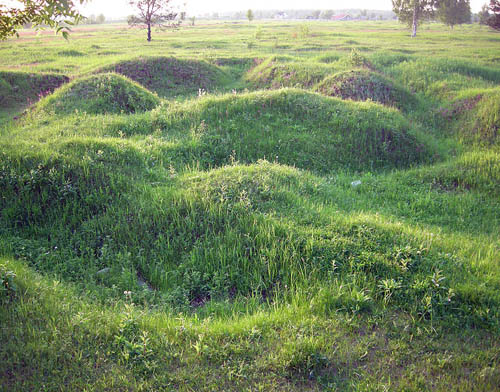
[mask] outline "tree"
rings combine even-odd
[[[174,8],[172,5],[172,0],[129,0],[129,4],[138,10],[138,15],[129,16],[128,23],[131,26],[136,26],[147,29],[147,41],[151,42],[151,33],[152,27],[156,26],[162,29],[165,28],[178,28],[181,22],[176,20],[178,13],[174,12]]]
[[[319,19],[321,12],[320,10],[316,10],[314,11],[313,11],[312,15],[313,19]]]
[[[247,16],[246,14],[248,21],[249,19],[249,22],[253,21],[254,17],[253,11],[250,8],[247,12]]]
[[[487,20],[487,25],[496,30],[500,30],[500,1],[498,0],[490,0],[489,10],[494,14],[490,16]]]
[[[484,4],[481,10],[478,14],[479,20],[479,24],[486,25],[488,24],[488,19],[490,18],[489,7],[487,4]]]
[[[106,19],[104,15],[102,14],[101,14],[97,16],[96,21],[98,24],[102,24],[104,23]]]
[[[449,26],[453,29],[454,25],[468,23],[471,21],[471,15],[470,0],[439,0],[437,7],[437,16],[441,22]]]
[[[323,10],[321,14],[321,19],[328,19],[328,20],[332,18],[334,14],[334,11],[332,10]]]
[[[416,37],[418,26],[423,22],[433,17],[437,2],[437,0],[392,0],[393,7],[393,11],[397,16],[400,22],[405,23],[412,28],[412,37]]]
[[[18,30],[24,25],[30,23],[34,26],[44,25],[55,28],[57,33],[61,32],[66,39],[70,30],[69,26],[79,22],[83,17],[76,9],[75,3],[82,4],[88,0],[19,0],[14,3],[20,5],[6,5],[0,4],[0,40],[4,40],[9,37],[14,35],[18,36]]]

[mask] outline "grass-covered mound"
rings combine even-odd
[[[282,90],[213,97],[209,97],[177,106],[172,106],[156,111],[153,116],[153,127],[167,130],[170,134],[177,130],[191,129],[190,135],[192,143],[180,147],[185,156],[198,155],[200,162],[205,162],[210,166],[219,166],[228,162],[229,157],[248,163],[264,158],[308,170],[325,173],[340,168],[356,170],[406,167],[430,160],[435,152],[433,148],[422,135],[414,132],[405,118],[395,111],[376,104],[349,102],[299,90],[283,89]]]
[[[354,70],[341,72],[327,77],[315,86],[315,90],[325,95],[338,97],[344,99],[349,99],[359,101],[371,100],[386,105],[401,108],[406,108],[415,105],[416,101],[415,97],[401,87],[397,86],[391,81],[385,77],[375,72],[365,69]]]
[[[458,95],[456,99],[439,111],[445,126],[449,128],[464,142],[485,145],[499,144],[500,138],[500,88],[494,88],[492,89],[486,89],[466,91]]]
[[[227,76],[218,67],[203,61],[188,60],[166,57],[146,57],[133,60],[122,61],[102,69],[105,72],[115,72],[123,75],[137,82],[164,97],[173,97],[197,93],[200,89],[209,91],[222,86],[227,82]]]
[[[93,114],[120,113],[133,113],[151,110],[160,103],[160,99],[145,88],[123,76],[115,74],[99,74],[93,76],[77,79],[73,81],[46,98],[38,104],[38,109],[46,112],[60,114],[68,114],[77,111]]]
[[[332,64],[327,64],[315,62],[300,62],[293,58],[287,57],[271,57],[249,71],[245,77],[252,87],[263,89],[275,89],[283,87],[311,88],[330,74],[339,71],[338,65]]]
[[[384,67],[384,73],[390,76],[412,91],[423,93],[428,97],[433,99],[446,100],[455,98],[459,92],[465,89],[494,87],[500,83],[500,69],[473,61],[450,58],[432,58],[432,56],[427,57],[411,58],[404,61],[397,62]]]
[[[425,171],[424,178],[431,179],[438,189],[446,191],[459,191],[478,190],[494,197],[500,197],[500,152],[489,150],[477,150],[463,155],[451,162],[449,162],[433,167],[432,170]]]
[[[68,77],[58,74],[36,74],[20,72],[14,72],[0,71],[0,105],[4,107],[24,105],[28,105],[39,100],[42,97],[51,93],[63,84],[69,81]]]

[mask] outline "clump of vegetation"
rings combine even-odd
[[[375,72],[364,69],[359,69],[335,74],[326,78],[315,86],[315,90],[325,95],[338,97],[344,99],[349,99],[359,101],[371,100],[386,105],[401,108],[407,108],[416,104],[416,98],[403,88],[396,85],[391,81],[385,77]]]
[[[47,112],[53,112],[57,114],[68,114],[78,111],[95,114],[116,113],[133,113],[151,110],[159,104],[160,99],[140,85],[120,75],[114,74],[101,74],[93,76],[77,79],[62,88],[46,98],[38,105],[38,109]]]
[[[201,89],[209,91],[221,86],[226,80],[227,76],[216,66],[207,63],[203,61],[183,60],[175,58],[163,57],[147,57],[134,60],[126,60],[110,66],[104,67],[101,71],[108,72],[115,72],[125,76],[135,81],[161,96],[166,97],[172,97],[196,93]]]
[[[7,268],[4,264],[0,264],[0,304],[4,304],[11,301],[15,298],[17,290],[17,286],[15,282],[16,274],[12,271],[7,269]]]

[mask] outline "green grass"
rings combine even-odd
[[[121,390],[412,391],[428,390],[493,391],[500,385],[500,241],[500,151],[498,147],[498,36],[479,26],[458,27],[453,33],[436,24],[425,25],[416,41],[397,25],[389,22],[299,24],[298,23],[224,23],[184,28],[177,32],[153,34],[153,43],[146,43],[143,32],[112,26],[74,31],[69,42],[44,35],[0,42],[2,105],[0,111],[0,334],[0,390]],[[25,110],[40,95],[48,95]]]

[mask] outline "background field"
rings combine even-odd
[[[478,25],[467,25],[451,30],[440,24],[424,24],[415,40],[400,25],[389,22],[261,23],[233,22],[187,26],[173,32],[155,32],[149,44],[144,33],[119,24],[76,28],[68,41],[44,33],[22,32],[21,38],[0,42],[0,257],[0,390],[345,390],[349,391],[500,390],[500,35]]]

